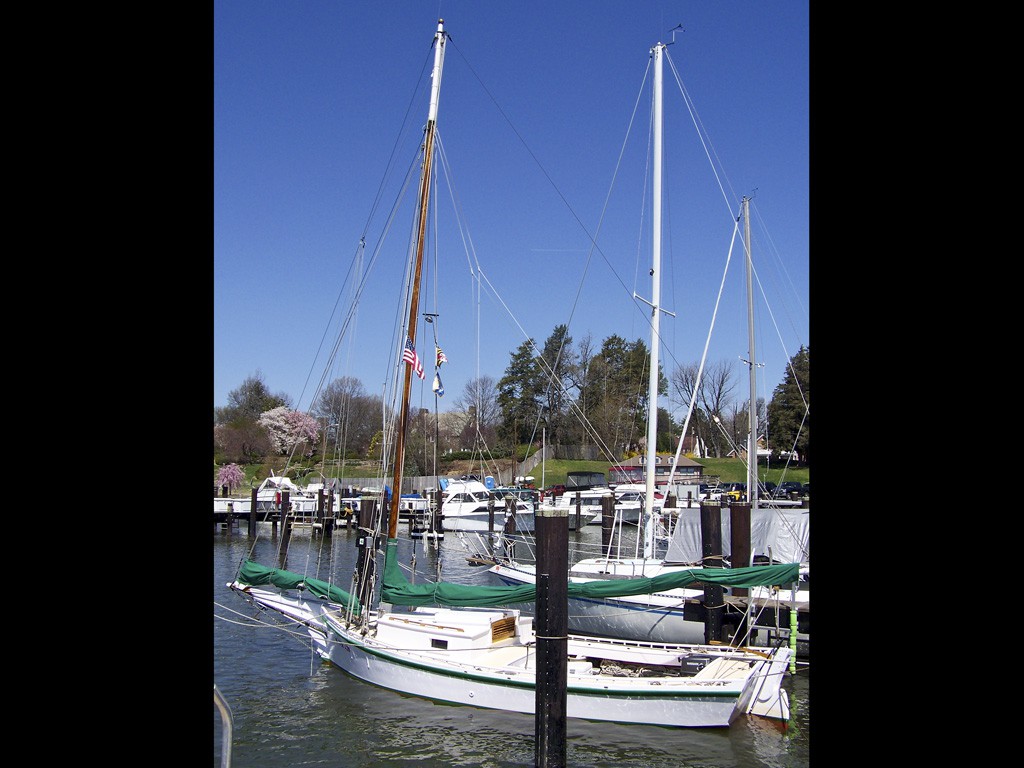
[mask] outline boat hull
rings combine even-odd
[[[368,631],[348,622],[339,604],[234,583],[230,586],[294,624],[305,627],[319,656],[358,680],[397,692],[443,702],[525,714],[535,714],[537,642],[532,618],[512,609],[450,609],[426,607],[369,615]],[[616,639],[569,635],[566,640],[566,713],[569,718],[693,728],[729,726],[739,715],[752,714],[786,721],[790,717],[788,696],[781,686],[792,654],[785,647],[764,652],[707,645],[637,643]]]
[[[568,597],[568,622],[570,631],[586,634],[665,643],[705,643],[705,628],[703,620],[698,617],[698,606],[694,606],[690,618],[685,613],[686,599],[700,599],[703,591],[681,589],[678,595],[645,595],[598,599]],[[533,572],[499,563],[489,570],[507,586],[536,583]]]
[[[475,512],[455,514],[443,513],[442,524],[444,531],[483,532],[488,532],[492,531],[491,517],[487,509]],[[518,510],[515,517],[516,533],[533,533],[535,529],[535,518],[533,512],[525,513]],[[493,516],[493,531],[497,532],[503,530],[505,523],[504,511],[500,507]]]
[[[311,630],[318,653],[343,671],[365,682],[387,689],[436,701],[534,715],[536,702],[535,673],[532,667],[525,670],[490,670],[469,664],[439,664],[436,659],[383,646],[355,633],[338,633],[334,627],[328,637]],[[690,684],[675,691],[661,690],[662,684],[653,682],[646,690],[639,690],[633,677],[619,690],[609,690],[604,684],[590,683],[589,664],[575,665],[570,662],[567,676],[566,713],[568,717],[592,720],[680,727],[727,727],[756,700],[756,694],[778,703],[781,694],[788,719],[788,701],[785,691],[753,684],[753,678],[742,684],[708,684],[701,690]]]
[[[640,595],[602,598],[568,598],[568,627],[571,632],[657,643],[705,643],[705,611],[702,606],[704,595],[703,589],[679,588],[671,591]],[[506,586],[516,586],[536,583],[535,573],[530,566],[500,562],[488,570]],[[609,567],[618,566],[625,571],[622,575],[632,577],[657,575],[656,567],[637,565],[631,571],[627,561],[612,561]],[[765,627],[756,627],[748,643],[755,645],[766,642],[769,638],[761,636]],[[805,654],[810,641],[807,633],[798,633],[797,646]],[[767,598],[769,593],[759,586],[751,591],[753,596]]]

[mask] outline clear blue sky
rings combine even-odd
[[[214,0],[214,208],[213,405],[226,405],[228,393],[258,371],[272,392],[285,392],[303,411],[309,407],[343,310],[353,295],[345,280],[364,232],[370,259],[426,121],[431,42],[440,17],[450,37],[442,81],[438,129],[453,190],[442,180],[437,190],[437,266],[430,265],[420,311],[438,313],[437,336],[450,361],[441,370],[446,392],[439,409],[449,411],[469,380],[484,374],[499,380],[525,332],[541,345],[556,325],[566,322],[575,341],[590,332],[596,348],[610,334],[650,342],[648,315],[630,296],[651,297],[649,236],[643,240],[640,223],[650,220],[650,189],[644,190],[651,48],[682,24],[667,52],[711,145],[702,147],[669,62],[665,67],[665,158],[662,305],[677,316],[661,319],[663,369],[700,360],[741,195],[753,195],[753,262],[769,304],[757,299],[758,395],[768,397],[800,344],[809,344],[809,9],[807,0],[512,2],[466,0],[369,2]],[[410,202],[396,216],[329,376],[351,375],[377,395],[399,350],[392,343],[411,221]],[[743,268],[735,252],[708,357],[738,363],[738,400],[746,398],[747,313]],[[431,408],[432,342],[419,336],[428,375],[413,402]],[[488,284],[479,292],[469,270],[470,258],[480,263]],[[393,152],[395,166],[375,210],[373,205]],[[713,176],[704,150],[713,150],[723,176]]]

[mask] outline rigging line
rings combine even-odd
[[[382,248],[385,239],[395,220],[401,201],[404,197],[413,178],[416,165],[415,156],[408,168],[405,182],[395,199],[381,235],[371,254],[370,260],[366,267],[353,292],[352,301],[330,353],[314,397],[321,391],[325,384],[327,376],[336,360],[342,342],[346,337],[350,324],[354,321],[360,300]],[[361,238],[358,253],[360,261],[365,253],[365,238]],[[319,350],[314,361],[319,357]],[[353,269],[350,264],[350,274]],[[339,293],[339,303],[342,298]]]
[[[731,436],[718,416],[713,416],[712,420],[719,428],[731,449],[736,453],[737,457],[740,457],[740,449],[733,441]],[[741,459],[741,462],[745,470],[747,467],[747,460]]]
[[[767,295],[750,253],[745,253],[746,259],[749,264],[757,286],[780,344],[786,356],[788,369],[791,370],[806,414],[809,409],[807,401],[802,388],[791,363],[792,356],[787,348]],[[766,404],[768,401],[767,390],[765,396]],[[744,242],[744,252],[747,246]],[[755,364],[756,360],[750,363]]]
[[[734,201],[730,201],[720,177],[724,176],[729,181],[723,166],[700,119],[695,106],[684,85],[671,57],[666,49],[665,55],[675,79],[699,138],[731,218],[736,196],[730,181],[728,186],[733,195]]]
[[[706,339],[686,416],[677,447],[668,482],[672,482],[683,444],[700,391],[711,339],[723,294],[728,272],[739,231],[739,216],[735,216],[733,233],[729,248],[713,310],[711,322]]]
[[[793,355],[790,354],[783,339],[767,296],[761,283],[759,275],[751,260],[751,270],[754,275],[756,284],[763,299],[769,316],[772,321],[772,325],[776,332],[779,342],[787,357],[787,366],[792,372],[799,393],[806,412],[810,409],[795,370],[792,369],[791,359]]]
[[[475,276],[474,262],[479,269],[479,262],[476,257],[468,227],[465,223],[465,219],[461,202],[458,198],[453,180],[453,174],[445,151],[440,138],[440,130],[435,132],[435,146],[440,166],[445,176],[447,188],[455,216],[458,231],[466,257],[470,275]]]
[[[434,39],[432,36],[431,44],[410,96],[404,118],[397,133],[383,173],[364,224],[360,239],[360,247],[364,246],[370,223],[373,219],[381,201],[387,181],[392,175],[402,135],[407,132],[413,107],[417,100],[416,96],[421,91],[425,73],[431,65],[432,59],[431,53]],[[348,277],[346,276],[336,301],[335,308],[340,304]],[[324,338],[321,339],[321,345],[314,360],[313,368],[327,332],[325,328]],[[305,389],[305,384],[298,400],[301,402]],[[356,296],[361,294],[361,285]],[[307,375],[306,385],[310,381]],[[334,311],[330,317],[334,317]]]
[[[587,266],[584,271],[573,305],[573,309],[570,313],[570,323],[573,316],[581,294],[587,270],[595,250],[600,254],[624,290],[629,293],[628,289],[603,252],[597,244],[596,235],[591,238],[591,245],[590,253],[587,260]],[[526,144],[507,116],[481,82],[481,85],[491,98],[502,115],[508,123],[516,135],[541,169],[545,176],[555,189],[561,199],[565,202],[570,211],[586,232],[586,228],[575,214],[571,207],[555,186],[550,177],[540,164],[536,157]],[[463,236],[463,243],[466,250],[468,260],[471,273],[473,272],[473,263],[475,260],[477,274],[482,275],[482,269],[479,264],[479,260],[475,256],[475,251],[472,247],[471,243],[471,239],[467,240],[468,235],[465,229],[462,225],[462,220],[460,216],[460,232]],[[604,215],[607,210],[608,200],[610,199],[611,189],[614,185],[614,179],[621,167],[622,159],[630,131],[627,131],[627,135],[623,142],[620,152],[616,167],[616,171],[612,183],[609,188],[602,211],[601,221],[603,222]],[[494,295],[499,301],[505,310],[520,329],[525,338],[529,338],[529,334],[527,334],[506,304],[497,293],[493,286],[489,284]],[[638,94],[630,120],[630,126],[633,124],[640,101],[640,96],[643,91],[643,83],[647,81],[647,76],[650,70],[650,64],[649,62]],[[441,164],[447,175],[451,172],[443,151],[439,149],[441,160]],[[453,196],[453,204],[456,210],[461,210],[457,200],[454,196],[454,185],[449,182],[449,188],[450,192]],[[597,231],[600,232],[600,223]],[[636,304],[636,298],[632,299]],[[611,458],[610,452],[608,452],[610,460]],[[607,446],[603,447],[607,451]],[[470,65],[470,71],[473,71]],[[469,257],[472,252],[472,258]],[[479,77],[476,78],[480,82]]]
[[[568,403],[582,425],[590,435],[609,461],[616,461],[610,449],[589,421],[567,389],[558,382],[567,398]],[[543,367],[547,367],[547,375],[554,381],[554,373],[533,340],[522,327],[515,316],[507,306],[481,269],[479,275],[492,290],[492,294],[506,310],[513,321],[520,330],[534,352],[534,356]]]
[[[359,258],[365,246],[365,238],[361,237],[355,253],[349,264],[349,268],[343,280],[326,326],[311,365],[298,400],[300,404],[311,378],[321,351],[324,347],[332,323],[344,297],[346,287],[359,262]],[[332,357],[328,357],[327,365],[329,369]],[[315,400],[316,392],[311,398],[311,403]],[[350,306],[350,313],[354,308]]]
[[[565,205],[570,214],[578,224],[591,243],[591,249],[584,272],[584,278],[594,251],[601,256],[626,293],[631,293],[605,254],[597,243],[597,233],[591,235],[588,228],[580,218],[545,168],[497,101],[458,48],[456,45],[456,49],[468,68],[531,158],[549,183],[556,195]],[[647,65],[630,121],[630,126],[632,125],[651,66],[649,60]],[[622,156],[629,133],[628,129],[626,134],[616,167],[616,173],[621,166]],[[602,212],[601,221],[606,211],[611,189],[614,184],[614,175]],[[575,307],[579,299],[579,292],[572,306]],[[581,279],[580,292],[582,289],[582,277]],[[597,232],[601,231],[599,223]],[[453,45],[449,38],[449,45]]]
[[[586,227],[576,214],[572,207],[561,192],[537,157],[504,111],[460,50],[455,45],[455,50],[459,53],[469,70],[495,106],[516,137],[552,187],[559,199],[563,201],[570,213],[580,225],[589,238],[589,233]],[[596,243],[591,236],[592,243],[596,249]]]
[[[418,96],[424,89],[424,80],[430,81],[424,74],[433,67],[433,49],[436,37],[432,36],[423,65],[417,77],[408,102],[406,111],[385,167],[385,171],[373,200],[362,234],[365,236],[383,193],[384,186],[394,167],[402,135],[407,132],[414,104],[418,104]],[[420,152],[417,148],[416,155]]]
[[[803,306],[800,296],[793,285],[793,282],[784,263],[781,258],[777,247],[771,234],[768,230],[767,226],[760,214],[759,209],[755,207],[755,214],[758,222],[770,246],[766,249],[773,254],[775,262],[780,268],[784,277],[788,287],[796,301],[805,318],[807,314],[807,308]],[[792,320],[790,325],[793,325]]]

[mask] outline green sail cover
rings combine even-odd
[[[356,616],[360,613],[360,605],[358,599],[349,593],[322,580],[306,577],[290,571],[264,566],[246,559],[236,578],[238,582],[246,585],[255,586],[271,584],[283,589],[306,589],[315,596],[328,599],[342,604],[351,609]]]
[[[568,597],[598,598],[655,593],[699,583],[738,587],[747,587],[791,584],[799,579],[799,563],[735,568],[699,568],[651,577],[631,579],[599,580],[583,583],[568,582]],[[388,539],[382,588],[382,600],[393,605],[492,606],[536,602],[536,585],[504,586],[477,586],[442,583],[409,584],[397,562],[397,539]]]

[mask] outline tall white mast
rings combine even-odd
[[[654,65],[653,145],[652,227],[653,231],[652,260],[652,297],[650,302],[652,323],[648,402],[648,421],[647,426],[644,547],[643,554],[646,559],[654,556],[654,500],[656,467],[658,391],[659,380],[660,310],[660,272],[662,225],[662,160],[663,122],[662,105],[664,44],[659,42],[653,47]]]

